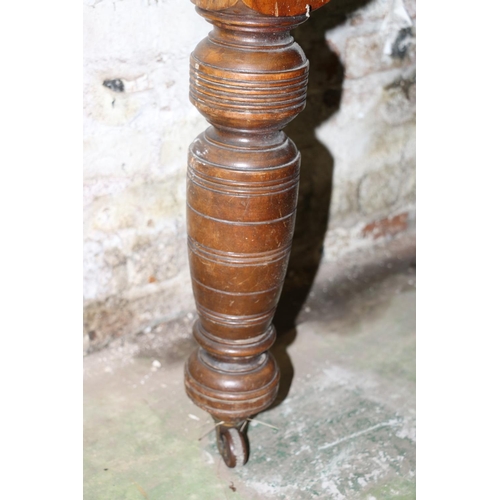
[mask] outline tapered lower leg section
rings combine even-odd
[[[288,265],[296,211],[300,163],[300,155],[292,141],[280,130],[304,108],[307,80],[308,64],[302,51],[289,35],[289,30],[304,20],[305,16],[283,18],[259,15],[239,2],[233,7],[219,12],[197,11],[215,26],[208,38],[200,43],[191,56],[191,100],[213,126],[199,136],[191,145],[188,158],[187,213],[189,257],[193,288],[199,316],[192,332],[200,347],[188,358],[185,369],[186,392],[194,402],[213,416],[216,422],[217,444],[226,464],[231,467],[244,464],[248,458],[248,445],[244,431],[247,419],[269,407],[276,397],[279,383],[279,369],[269,350],[277,336],[272,322]]]

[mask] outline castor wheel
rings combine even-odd
[[[223,425],[218,425],[216,429],[217,443],[218,449],[226,465],[230,468],[245,465],[248,459],[248,447],[246,439],[242,431],[235,427],[230,427]]]

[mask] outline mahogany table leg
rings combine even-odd
[[[185,384],[187,393],[194,402],[213,416],[217,423],[218,447],[228,467],[247,463],[248,448],[242,428],[248,418],[269,407],[277,395],[279,380],[279,369],[269,350],[277,336],[272,321],[281,291],[288,263],[294,226],[298,191],[300,155],[292,141],[281,131],[305,106],[308,70],[308,63],[303,52],[288,33],[308,16],[278,17],[261,15],[239,3],[229,9],[216,12],[197,8],[198,13],[214,26],[213,32],[196,47],[191,57],[190,100],[212,125],[193,142],[189,150],[187,193],[188,243],[193,289],[199,316],[194,328],[194,336],[200,346],[190,357],[185,366]]]

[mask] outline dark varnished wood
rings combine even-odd
[[[303,15],[312,11],[328,3],[331,0],[241,0],[245,5],[256,12],[267,15],[272,15],[278,17]],[[191,0],[194,4],[203,9],[208,10],[222,10],[230,8],[236,4],[239,0]]]
[[[248,8],[245,4],[263,4],[267,2],[229,1],[224,9],[224,0],[196,0],[196,4],[210,8],[196,10],[215,28],[192,52],[190,75],[190,100],[212,125],[191,144],[188,158],[187,213],[189,258],[194,294],[199,315],[193,332],[199,346],[186,363],[185,382],[187,394],[199,406],[211,414],[217,422],[218,445],[226,464],[231,467],[245,463],[249,452],[242,432],[247,419],[269,407],[277,395],[279,380],[279,369],[269,350],[277,336],[272,320],[282,288],[291,248],[298,191],[300,155],[292,141],[281,131],[305,106],[308,70],[308,63],[303,52],[290,35],[290,30],[307,19],[306,15],[284,17],[266,16]]]

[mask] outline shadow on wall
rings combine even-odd
[[[292,33],[297,43],[301,46],[309,60],[310,68],[306,109],[286,127],[285,132],[294,141],[302,155],[299,194],[295,229],[289,265],[280,301],[276,313],[274,321],[279,336],[272,350],[281,370],[280,392],[275,404],[279,404],[288,394],[293,376],[293,366],[285,349],[294,341],[296,319],[308,295],[313,283],[322,257],[324,240],[327,229],[333,185],[334,159],[327,148],[315,137],[316,128],[338,111],[341,103],[344,68],[338,56],[328,47],[325,36],[326,32],[346,22],[348,14],[368,4],[371,0],[349,0],[338,4],[331,2],[314,13],[308,21],[299,27]]]

